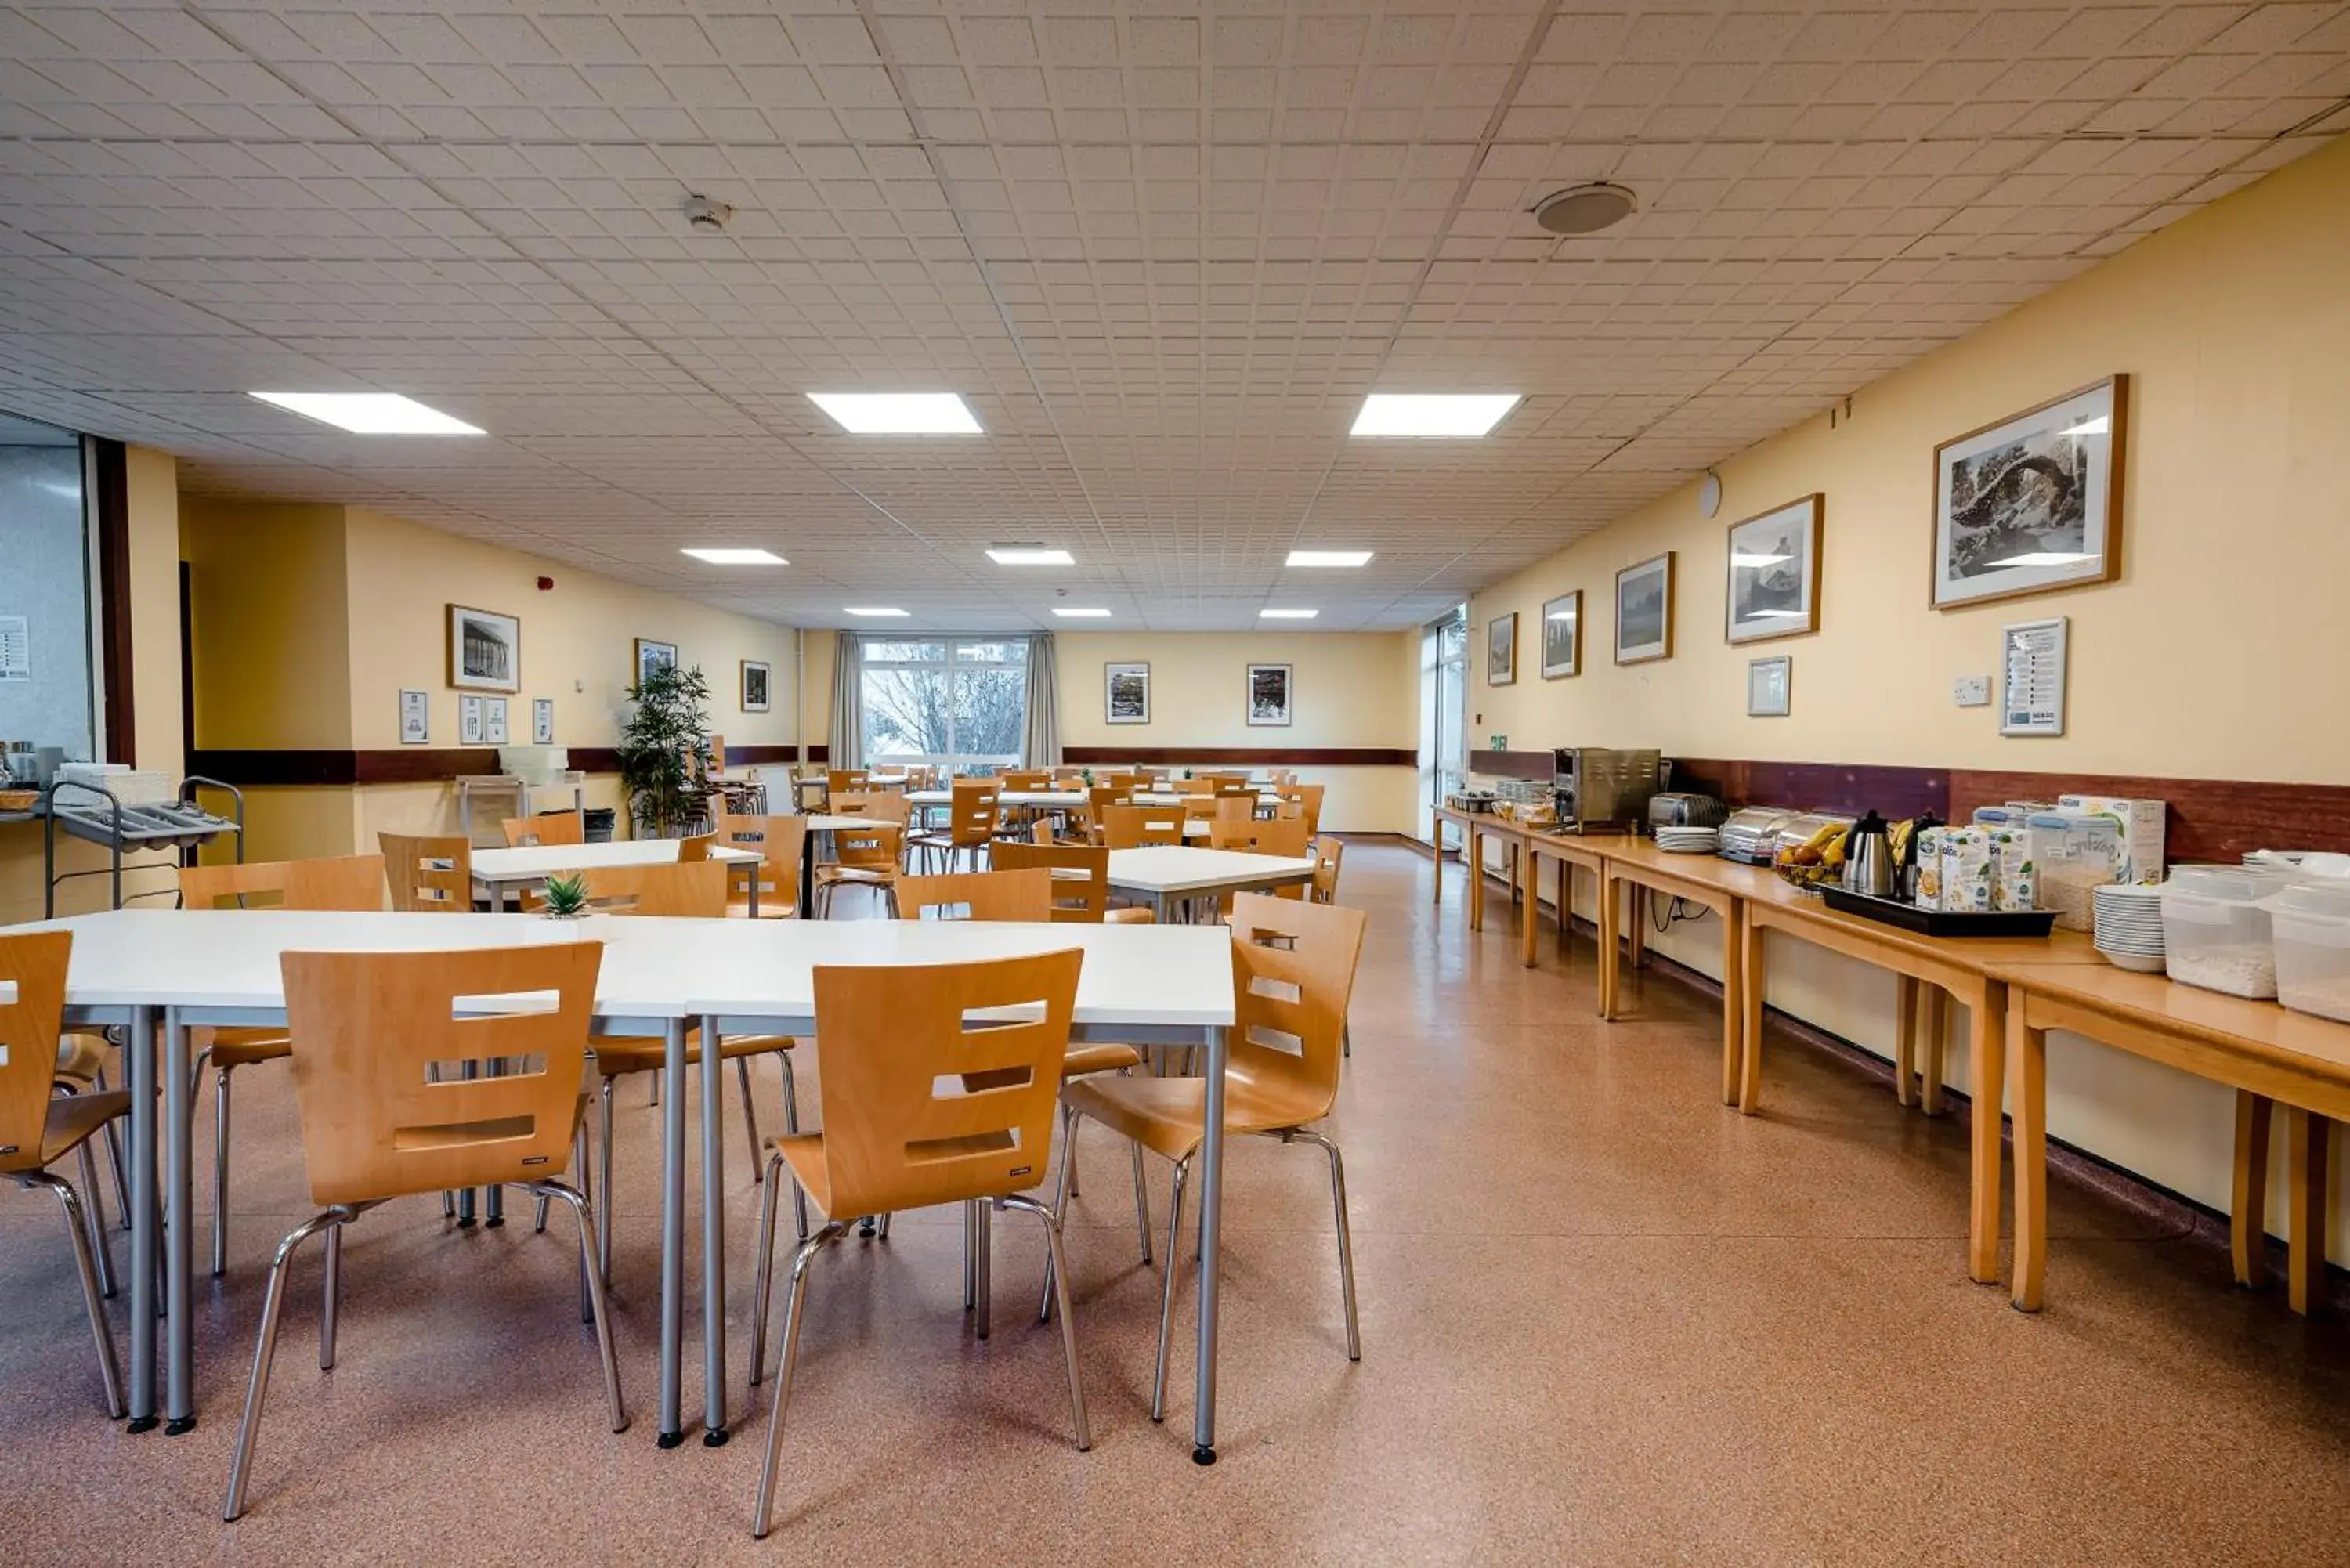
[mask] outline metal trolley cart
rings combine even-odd
[[[207,777],[191,775],[182,780],[174,801],[126,804],[107,787],[76,779],[59,779],[46,786],[35,809],[44,826],[45,918],[56,917],[56,891],[64,881],[85,877],[109,877],[111,909],[124,906],[123,873],[162,865],[192,865],[199,847],[224,835],[233,836],[237,859],[242,862],[244,798],[235,786]],[[60,873],[56,860],[59,828],[70,836],[109,849],[109,866]],[[234,817],[219,816],[196,803],[201,789],[224,790],[233,800]],[[175,860],[125,863],[126,853],[160,849],[176,851]],[[176,886],[130,896],[135,898],[178,895]]]

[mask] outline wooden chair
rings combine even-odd
[[[806,851],[807,818],[796,815],[731,815],[721,818],[717,829],[718,843],[728,847],[757,851],[761,857],[757,867],[731,866],[727,914],[743,917],[750,916],[750,884],[756,881],[758,919],[792,919],[799,914],[800,871]]]
[[[1295,805],[1307,823],[1309,835],[1316,834],[1326,785],[1316,784],[1288,784],[1282,786],[1278,796],[1284,805]]]
[[[715,829],[702,833],[685,836],[677,840],[677,862],[687,865],[710,859],[710,851],[716,839]]]
[[[762,1381],[780,1172],[785,1168],[827,1220],[793,1253],[769,1430],[754,1511],[754,1534],[764,1538],[769,1528],[811,1262],[824,1248],[849,1234],[852,1218],[957,1201],[966,1206],[966,1296],[983,1337],[989,1329],[992,1215],[1007,1208],[1035,1215],[1044,1226],[1049,1256],[1061,1257],[1063,1237],[1055,1210],[1026,1194],[1041,1179],[1068,1040],[1082,954],[1066,951],[959,965],[817,967],[814,974],[822,1133],[776,1139],[763,1201],[752,1334],[752,1382]],[[1090,1439],[1064,1266],[1055,1272],[1076,1447],[1087,1449]],[[1042,1016],[970,1028],[964,1019],[976,1009],[1041,1008]]]
[[[0,1172],[26,1189],[46,1189],[57,1198],[72,1242],[88,1318],[98,1348],[105,1408],[110,1418],[123,1417],[125,1406],[118,1358],[100,1298],[113,1289],[104,1223],[75,1186],[47,1168],[69,1156],[78,1156],[83,1185],[94,1205],[97,1185],[88,1142],[102,1127],[130,1109],[130,1095],[122,1091],[53,1095],[72,934],[66,929],[0,935]],[[21,1314],[26,1304],[21,1289],[10,1293],[11,1316]]]
[[[575,809],[539,814],[532,816],[504,819],[501,824],[507,846],[583,845],[586,841],[583,812]]]
[[[1212,777],[1213,794],[1220,797],[1244,797],[1253,802],[1256,792],[1245,774],[1219,774]]]
[[[1109,851],[1106,846],[1055,843],[1044,836],[1042,827],[1037,843],[1002,842],[994,849],[994,864],[1007,871],[1040,867],[1052,873],[1050,919],[1087,923],[1149,923],[1154,917],[1149,908],[1109,908],[1107,871]]]
[[[380,854],[307,860],[181,867],[179,877],[182,907],[188,909],[283,908],[296,910],[380,911],[387,863]],[[208,1060],[214,1072],[215,1121],[212,1272],[216,1277],[225,1272],[226,1209],[232,1118],[232,1075],[238,1068],[286,1058],[293,1048],[286,1030],[268,1027],[224,1027],[196,1030],[192,1038],[197,1083]]]
[[[833,835],[836,861],[815,868],[814,879],[815,918],[828,918],[834,894],[841,885],[877,888],[895,910],[895,888],[899,877],[903,828],[887,825],[877,828],[837,829]]]
[[[913,845],[924,852],[926,859],[935,856],[943,870],[952,871],[959,857],[968,857],[972,869],[979,869],[983,857],[990,852],[997,832],[999,787],[993,779],[957,780],[951,792],[950,818],[946,833],[927,832],[914,836]]]
[[[421,836],[379,833],[379,843],[394,911],[466,913],[473,911],[470,841],[462,836]]]
[[[1212,796],[1216,792],[1214,779],[1207,776],[1197,776],[1171,781],[1171,788],[1170,792],[1188,796],[1193,795]]]
[[[1049,770],[1035,769],[1004,770],[996,780],[1001,791],[1023,793],[1047,791],[1053,786],[1053,775]]]
[[[831,769],[827,772],[827,802],[834,801],[844,793],[862,792],[869,786],[869,769]]]
[[[979,921],[1048,922],[1054,916],[1051,871],[1038,867],[1018,870],[998,868],[985,872],[903,877],[898,884],[896,914],[899,919],[954,919],[942,911],[954,909],[967,909],[963,919]]]
[[[1326,905],[1335,904],[1345,844],[1341,839],[1325,836],[1313,839],[1311,850],[1316,863],[1310,892],[1311,902]]]
[[[233,1521],[243,1513],[290,1266],[303,1242],[326,1232],[320,1367],[335,1364],[342,1231],[363,1212],[394,1198],[467,1188],[509,1185],[570,1205],[578,1223],[583,1319],[595,1324],[613,1432],[628,1427],[601,1274],[590,1265],[598,1249],[587,1196],[561,1179],[574,1158],[584,1161],[584,1070],[601,943],[578,940],[520,948],[414,952],[288,952],[282,957],[297,1106],[311,1198],[323,1210],[287,1234],[275,1254],[222,1517]],[[537,1070],[434,1080],[427,1073],[436,1063],[535,1061]],[[518,1004],[514,1011],[479,1011],[504,999]]]
[[[720,862],[702,862],[597,868],[584,872],[589,905],[599,914],[656,918],[723,919],[728,911],[729,868]],[[596,1191],[599,1274],[609,1280],[615,1225],[612,1207],[616,1081],[630,1075],[659,1072],[666,1064],[666,1042],[660,1038],[598,1036],[593,1044],[593,1059],[598,1077],[599,1121]],[[754,1178],[759,1174],[764,1147],[759,1135],[750,1069],[753,1058],[773,1056],[781,1070],[783,1115],[786,1131],[795,1131],[798,1125],[791,1035],[742,1035],[721,1039],[721,1060],[735,1062]],[[702,1048],[698,1025],[688,1030],[688,1064],[699,1065]],[[542,1202],[536,1220],[543,1231],[546,1210]]]
[[[1184,812],[1176,807],[1115,806],[1105,809],[1102,825],[1106,847],[1112,850],[1157,846],[1180,846],[1183,842]]]
[[[1310,1126],[1326,1116],[1335,1102],[1342,1069],[1341,1035],[1362,942],[1365,917],[1359,910],[1244,893],[1236,896],[1232,924],[1235,1022],[1229,1030],[1224,1126],[1226,1136],[1253,1134],[1315,1145],[1328,1155],[1349,1360],[1361,1359],[1341,1154],[1336,1145]],[[1205,1135],[1206,1082],[1197,1077],[1096,1077],[1071,1082],[1063,1092],[1066,1116],[1100,1122],[1175,1165],[1151,1415],[1163,1420],[1184,1197],[1191,1162]],[[1051,1279],[1039,1314],[1045,1316],[1066,1296],[1058,1281]]]

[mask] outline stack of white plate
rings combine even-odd
[[[2141,972],[2163,972],[2166,962],[2160,887],[2138,884],[2108,884],[2097,886],[2093,891],[2094,944],[2097,950],[2118,967]]]
[[[1657,844],[1660,850],[1669,853],[1713,855],[1719,846],[1719,833],[1715,826],[1664,826],[1655,829]]]

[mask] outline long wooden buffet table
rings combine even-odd
[[[1571,867],[1598,876],[1599,1013],[1610,1021],[1623,1013],[1622,953],[1642,961],[1650,894],[1687,900],[1720,916],[1723,929],[1723,1099],[1749,1116],[1760,1110],[1769,934],[1804,941],[1891,971],[1898,977],[1895,1081],[1901,1104],[1917,1097],[1929,1115],[1939,1110],[1948,1008],[1953,999],[1966,1009],[1972,1094],[1969,1272],[1979,1282],[1996,1283],[2005,1170],[2000,1106],[2012,1094],[2016,1158],[2013,1303],[2026,1311],[2040,1306],[2045,1262],[2045,1033],[2060,1028],[2229,1085],[2238,1093],[2235,1199],[2230,1215],[2239,1282],[2259,1283],[2272,1106],[2288,1106],[2290,1301],[2304,1311],[2322,1281],[2329,1204],[2324,1175],[2330,1121],[2350,1117],[2350,1026],[2112,967],[2076,932],[2028,939],[1939,939],[1835,910],[1762,867],[1659,851],[1652,841],[1620,835],[1574,836],[1527,829],[1486,815],[1442,811],[1467,836],[1471,929],[1482,927],[1482,839],[1507,843],[1513,900],[1523,887],[1520,935],[1523,962],[1534,963],[1539,918],[1534,867],[1546,855],[1561,864],[1561,940],[1572,913]]]

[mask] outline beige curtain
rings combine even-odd
[[[854,768],[863,766],[862,707],[862,640],[858,633],[845,630],[837,634],[828,745],[829,765],[835,768]]]
[[[1029,642],[1026,679],[1024,758],[1025,765],[1032,768],[1058,766],[1063,759],[1057,722],[1057,661],[1054,637],[1048,633],[1033,637]]]

